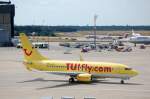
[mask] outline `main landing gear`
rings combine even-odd
[[[119,83],[124,84],[124,80],[120,80],[122,81]]]
[[[75,80],[72,76],[70,79],[69,77],[69,83],[71,83],[75,82]]]

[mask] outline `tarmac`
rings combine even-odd
[[[129,80],[125,81],[125,84],[120,84],[120,79],[107,79],[95,81],[87,84],[88,83],[79,83],[69,84],[68,81],[69,77],[67,76],[55,75],[50,74],[33,72],[26,70],[25,66],[22,63],[23,57],[23,53],[21,49],[18,49],[13,47],[5,48],[1,47],[0,50],[0,99],[48,99],[47,97],[52,96],[53,96],[53,99],[61,99],[62,96],[71,96],[76,98],[74,99],[83,99],[83,97],[88,96],[94,97],[97,99],[150,99],[150,46],[145,49],[141,49],[140,50],[138,46],[136,48],[134,47],[132,52],[127,52],[105,51],[100,52],[94,51],[92,51],[87,53],[83,53],[84,60],[91,61],[100,61],[120,63],[125,64],[139,71],[139,75]],[[80,49],[71,49],[71,54],[64,54],[64,51],[68,48],[60,47],[59,48],[58,44],[52,43],[50,47],[50,50],[46,49],[39,49],[40,52],[51,59],[66,60],[79,60]]]

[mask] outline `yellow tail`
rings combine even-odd
[[[34,48],[34,47],[31,43],[28,38],[24,33],[20,33],[20,38],[22,46],[23,52],[24,52],[24,56],[25,60],[29,61],[34,60],[42,60],[49,59],[43,56],[38,52],[36,48]]]

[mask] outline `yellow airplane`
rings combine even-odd
[[[82,57],[80,55],[80,61],[68,61],[54,60],[50,60],[39,53],[36,48],[33,47],[33,46],[26,35],[24,33],[20,33],[20,38],[22,45],[22,46],[24,53],[24,60],[23,62],[27,69],[31,71],[34,70],[43,71],[49,73],[64,75],[66,75],[70,76],[69,81],[71,83],[75,81],[76,80],[82,82],[89,82],[93,80],[93,79],[104,78],[117,78],[121,79],[121,83],[123,84],[125,79],[126,80],[127,80],[134,76],[138,75],[138,72],[127,66],[122,64],[113,63],[99,62],[94,62],[84,61]]]

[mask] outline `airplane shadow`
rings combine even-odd
[[[37,78],[35,79],[29,80],[18,82],[16,83],[21,83],[36,82],[62,82],[63,84],[56,85],[52,86],[43,87],[41,88],[37,88],[37,90],[47,89],[52,88],[67,87],[71,86],[84,85],[91,85],[104,84],[108,84],[123,85],[142,85],[144,84],[132,83],[128,83],[122,84],[119,82],[107,82],[109,81],[104,79],[102,80],[94,80],[91,82],[86,83],[88,82],[84,83],[86,82],[81,82],[77,81],[73,83],[69,83],[68,80],[46,80],[42,78]]]
[[[29,80],[18,82],[16,83],[20,83],[33,82],[39,82],[37,81],[42,82],[50,82],[48,81],[57,82],[69,82],[66,80],[46,80],[42,78],[38,78],[30,80]]]
[[[96,83],[100,82],[98,81],[86,82],[82,82],[78,81],[71,83],[68,82],[68,80],[65,81],[68,83],[58,84],[60,85],[49,86],[41,88],[37,88],[37,90],[47,89],[52,88],[66,87],[78,85],[96,85]],[[103,81],[102,79],[101,81]]]
[[[134,83],[126,83],[126,82],[123,84],[122,84],[119,82],[107,82],[103,81],[98,83],[103,84],[114,84],[118,85],[116,84],[121,85],[142,85],[144,84]]]

